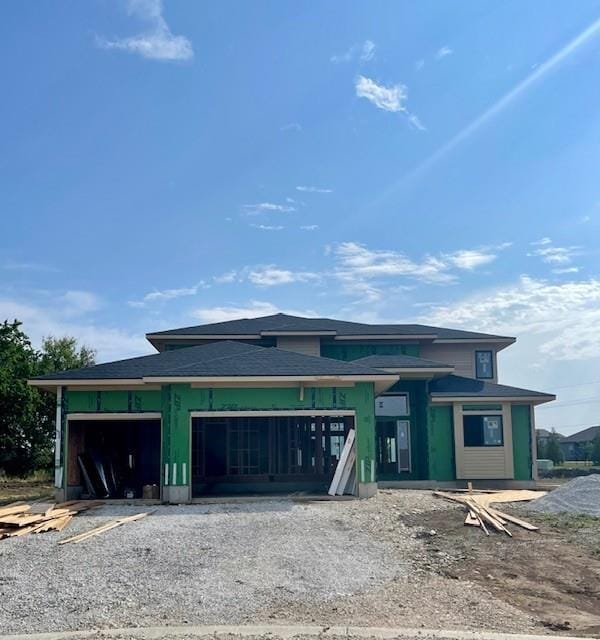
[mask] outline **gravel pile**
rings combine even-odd
[[[559,513],[564,512],[584,514],[595,516],[600,516],[600,474],[596,474],[575,478],[528,505],[528,509],[543,513]]]

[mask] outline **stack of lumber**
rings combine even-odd
[[[464,493],[453,493],[438,491],[432,492],[436,496],[463,504],[467,511],[464,524],[481,528],[485,534],[489,536],[489,530],[492,529],[512,537],[512,532],[506,527],[509,522],[530,531],[537,531],[538,527],[518,517],[501,511],[491,506],[492,504],[534,500],[545,495],[545,491],[513,490],[476,492],[471,489]]]
[[[81,512],[101,505],[103,503],[92,501],[71,501],[53,505],[41,512],[33,509],[34,505],[21,502],[13,503],[0,508],[0,539],[12,537],[19,537],[31,533],[42,533],[48,531],[61,531],[70,523],[74,516]]]
[[[60,545],[70,543],[77,543],[81,542],[127,523],[139,520],[149,515],[154,512],[147,512],[136,514],[131,516],[123,517],[82,533],[60,541],[57,543]]]

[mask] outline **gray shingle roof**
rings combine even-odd
[[[428,368],[435,368],[454,369],[453,365],[446,364],[417,357],[405,355],[372,355],[357,359],[352,361],[367,366],[377,368],[413,368],[417,369]]]
[[[349,375],[390,376],[379,370],[373,369],[361,364],[307,355],[275,348],[267,348],[226,340],[204,345],[194,346],[120,361],[105,363],[85,368],[59,372],[34,378],[38,380],[133,379],[145,377],[170,377],[273,376]]]
[[[554,399],[554,395],[490,382],[453,375],[449,375],[433,380],[429,386],[429,390],[432,397],[495,397],[499,398],[508,397],[530,397]]]
[[[248,319],[242,319],[148,333],[153,336],[188,335],[192,336],[207,335],[259,335],[261,331],[335,331],[337,336],[352,335],[430,335],[439,339],[473,339],[508,338],[504,336],[452,329],[441,328],[418,324],[366,324],[326,318],[306,318],[279,313],[274,315]]]
[[[562,438],[561,442],[569,443],[592,442],[596,437],[600,437],[600,426],[593,426],[582,430],[563,439]]]

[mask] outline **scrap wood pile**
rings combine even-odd
[[[102,501],[76,500],[54,505],[42,512],[32,511],[32,505],[24,503],[14,503],[0,508],[0,538],[18,537],[32,533],[42,533],[48,531],[62,531],[78,513],[104,505]],[[57,544],[78,543],[130,522],[139,520],[154,512],[146,512],[116,519],[89,530],[60,541]]]
[[[433,495],[463,504],[467,511],[464,524],[481,528],[488,537],[490,528],[512,537],[512,534],[507,527],[508,523],[515,524],[529,531],[537,531],[538,527],[516,516],[501,511],[492,506],[492,504],[535,500],[545,495],[544,491],[513,490],[482,492],[475,492],[470,489],[464,493],[453,493],[438,491],[434,491]]]

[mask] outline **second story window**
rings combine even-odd
[[[487,351],[475,351],[475,370],[476,378],[481,379],[494,379],[493,353],[491,350]]]

